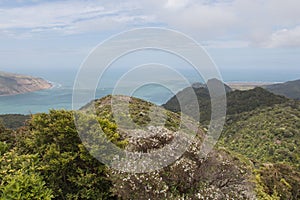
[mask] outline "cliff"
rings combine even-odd
[[[50,83],[41,78],[39,78],[23,75],[9,73],[3,72],[0,71],[0,96],[4,96],[20,94],[37,91],[40,90],[51,88],[52,86]]]

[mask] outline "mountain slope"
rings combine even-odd
[[[289,81],[284,83],[280,83],[271,85],[264,86],[264,88],[271,92],[275,93],[276,94],[285,96],[289,98],[296,99],[300,100],[300,78],[299,80]]]
[[[36,91],[51,88],[52,86],[51,84],[44,80],[43,79],[29,76],[15,74],[3,72],[0,72],[0,96],[14,95],[19,94]]]
[[[173,163],[159,170],[152,172],[136,174],[121,172],[114,169],[110,170],[109,175],[113,183],[112,191],[121,199],[208,199],[255,199],[255,184],[253,184],[253,166],[251,162],[232,153],[223,148],[214,149],[207,157],[203,158],[199,156],[199,150],[201,149],[202,139],[205,133],[200,127],[196,136],[193,141],[188,141],[187,146],[187,151],[178,159]],[[124,126],[117,129],[119,136],[129,142],[125,148],[127,151],[141,153],[153,153],[157,150],[169,145],[176,137],[180,121],[180,115],[165,110],[153,104],[137,98],[121,96],[109,96],[94,101],[81,109],[85,112],[89,114],[91,106],[95,108],[96,113],[99,118],[108,119],[114,122],[117,114],[121,116],[118,120]],[[155,117],[152,117],[151,127],[147,127],[150,122],[150,112],[159,110],[166,113],[167,118],[164,119],[162,124],[155,119],[162,119],[159,112],[154,112]],[[122,108],[122,104],[129,105],[129,115],[127,115]],[[117,109],[111,107],[112,98],[118,105]],[[140,127],[129,125],[131,119]],[[177,150],[173,149],[168,156],[172,156]],[[140,137],[142,133],[144,137]]]
[[[220,140],[218,146],[220,146],[247,157],[255,164],[255,178],[257,199],[284,199],[295,200],[300,198],[300,152],[298,146],[300,143],[300,103],[272,93],[262,88],[256,88],[248,91],[235,91],[227,93],[227,100],[228,104],[227,111],[227,120]],[[198,96],[199,105],[204,110],[204,114],[209,113],[209,109],[208,91],[201,89],[195,91]],[[177,94],[180,98],[184,98],[185,102],[184,106],[188,105],[191,88],[187,88],[182,92]],[[165,106],[166,108],[180,110],[175,96]]]
[[[30,119],[30,117],[29,115],[13,114],[3,114],[5,115],[0,115],[0,123],[4,123],[3,124],[6,128],[13,129],[17,129],[25,125],[26,121]]]
[[[258,87],[253,89],[244,91],[235,90],[227,93],[227,115],[231,115],[249,111],[253,110],[257,108],[262,108],[286,102],[289,100],[284,97],[276,95],[264,89]],[[178,98],[184,107],[185,106],[184,110],[188,110],[192,117],[198,116],[197,115],[196,111],[190,110],[188,108],[191,103],[191,97],[194,91],[198,100],[200,115],[200,122],[206,122],[210,120],[211,110],[211,105],[209,93],[208,89],[204,87],[195,88],[193,87],[189,87],[179,92],[164,104],[162,106],[167,109],[174,112],[180,112],[181,110],[178,102]]]
[[[222,134],[223,141],[231,150],[235,150],[240,153],[256,161],[263,162],[286,162],[300,170],[300,149],[297,147],[300,142],[300,106],[299,102],[286,102],[288,103],[279,104],[269,107],[261,109],[256,109],[252,111],[239,114],[233,121],[229,118]]]
[[[298,169],[299,155],[298,145],[300,109],[299,103],[292,101],[268,107],[263,107],[234,115],[228,120],[220,143],[205,157],[198,156],[205,133],[199,125],[195,139],[186,141],[187,150],[176,161],[165,167],[155,171],[144,173],[126,173],[106,166],[91,156],[88,150],[90,145],[82,142],[78,134],[79,127],[74,124],[74,117],[83,116],[82,124],[86,129],[85,136],[98,144],[95,151],[106,149],[102,141],[103,137],[99,137],[97,128],[91,119],[99,123],[107,139],[115,144],[120,148],[139,155],[143,153],[152,153],[170,144],[177,134],[186,134],[179,131],[180,118],[185,115],[173,113],[153,104],[140,99],[123,96],[108,96],[91,102],[79,111],[52,110],[48,113],[34,114],[24,127],[15,131],[9,131],[0,126],[0,197],[27,195],[39,194],[43,191],[53,199],[218,199],[252,199],[270,200],[285,199],[294,200],[299,199],[300,190],[300,174]],[[277,153],[271,154],[272,149],[264,150],[270,146]],[[173,156],[177,148],[173,148],[173,154],[168,152],[168,156]],[[27,177],[37,177],[35,182]],[[121,166],[127,167],[126,163],[120,162]],[[115,107],[110,106],[113,98]],[[124,105],[129,109],[127,114]],[[95,107],[95,115],[91,112]],[[165,158],[163,155],[156,158]],[[23,190],[16,190],[15,187],[19,188]]]
[[[300,151],[298,147],[300,143],[300,103],[296,101],[290,101],[286,103],[274,105],[269,107],[256,109],[252,111],[243,113],[228,119],[220,140],[220,146],[224,146],[229,149],[245,156],[252,160],[256,165],[258,169],[258,175],[255,179],[259,182],[266,193],[271,196],[277,196],[281,199],[300,199]]]

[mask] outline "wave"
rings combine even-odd
[[[62,87],[62,84],[55,82],[51,82],[53,81],[45,80],[53,86],[49,89],[57,89]]]

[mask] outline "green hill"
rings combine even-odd
[[[275,93],[276,94],[285,96],[288,98],[290,98],[300,100],[300,78],[299,80],[289,81],[288,82],[275,84],[264,86],[264,88],[271,92]]]
[[[267,199],[272,200],[285,199],[294,200],[299,199],[300,190],[299,155],[299,129],[300,109],[299,102],[289,101],[282,97],[271,94],[260,88],[256,88],[248,93],[238,91],[232,98],[245,102],[253,102],[241,111],[235,111],[229,116],[220,141],[216,147],[205,157],[199,156],[199,151],[206,133],[198,123],[196,137],[192,140],[188,129],[183,125],[179,130],[182,116],[188,122],[195,122],[192,118],[165,110],[161,107],[137,98],[122,96],[108,96],[91,102],[78,111],[52,110],[47,114],[43,113],[33,115],[23,128],[12,131],[0,125],[0,199],[44,199],[221,199]],[[97,152],[105,150],[109,150],[103,141],[103,137],[99,137],[99,128],[97,124],[101,126],[106,138],[120,148],[139,155],[143,153],[153,153],[162,148],[167,146],[167,155],[176,156],[177,146],[169,146],[179,133],[184,138],[182,142],[187,146],[186,152],[173,162],[163,168],[151,172],[134,174],[120,171],[106,166],[91,156],[87,149]],[[83,120],[78,123],[85,128],[85,135],[91,143],[83,144],[77,132],[82,129],[75,125],[74,119],[79,116]],[[262,96],[274,99],[269,104],[250,101]],[[120,167],[127,167],[127,163],[120,162]],[[143,163],[142,167],[152,167],[147,163]],[[160,159],[165,159],[162,155],[155,158]],[[114,106],[110,106],[113,100]],[[237,103],[241,107],[243,103]]]
[[[24,126],[26,121],[30,119],[30,117],[29,115],[13,114],[2,114],[4,115],[0,115],[0,122],[2,122],[5,127],[11,129],[16,129],[21,127]]]
[[[227,120],[219,144],[220,147],[224,147],[229,150],[245,156],[253,162],[255,166],[255,170],[256,193],[258,199],[299,199],[300,189],[299,181],[300,179],[300,152],[297,147],[300,142],[300,111],[299,102],[287,99],[286,97],[276,95],[261,88],[253,88],[255,89],[244,91],[235,91],[227,93]],[[203,117],[202,122],[210,119],[209,114],[210,105],[208,91],[204,88],[188,88],[180,92],[164,105],[165,108],[176,111],[180,111],[176,97],[184,100],[183,107],[189,104],[189,97],[193,89],[198,96],[199,105],[202,109],[201,113]]]
[[[225,145],[226,143],[230,149],[235,150],[247,156],[256,161],[263,162],[285,162],[299,169],[300,171],[300,151],[297,147],[300,141],[300,106],[299,102],[290,102],[276,105],[262,109],[256,109],[250,112],[243,113],[236,116],[228,117],[227,123],[222,136]]]
[[[275,95],[267,90],[258,87],[250,90],[241,91],[237,90],[227,92],[227,115],[231,115],[246,112],[253,110],[257,108],[263,108],[277,104],[283,103],[288,101],[288,99],[282,96]],[[182,110],[186,110],[193,118],[198,115],[194,109],[189,107],[191,103],[192,105],[191,98],[193,92],[196,94],[198,102],[195,103],[199,105],[200,115],[200,122],[206,122],[210,120],[211,110],[211,104],[210,99],[209,92],[207,88],[198,88],[188,87],[178,93],[169,100],[164,104],[162,106],[168,110],[175,112],[181,112],[180,106],[178,100],[179,99],[181,103],[185,108]]]
[[[265,179],[269,194],[274,194],[278,192],[283,196],[279,199],[300,199],[300,151],[298,147],[300,143],[300,102],[291,101],[286,103],[274,105],[263,109],[259,108],[252,111],[243,113],[236,116],[229,117],[221,138],[220,145],[239,153],[247,157],[258,166],[263,166],[260,171]]]
[[[253,166],[249,161],[223,148],[214,149],[206,158],[199,157],[198,151],[201,147],[202,138],[204,133],[200,126],[194,141],[184,140],[191,143],[186,152],[175,162],[159,170],[147,173],[134,174],[122,172],[108,168],[92,157],[81,142],[73,118],[78,114],[82,115],[84,120],[83,125],[90,124],[94,131],[85,133],[87,137],[100,142],[100,149],[105,148],[100,141],[95,128],[91,123],[91,119],[97,120],[101,125],[108,139],[121,148],[132,152],[149,153],[168,145],[176,136],[180,121],[180,115],[165,110],[158,106],[139,99],[120,96],[116,96],[118,115],[121,119],[116,119],[110,104],[112,97],[108,96],[99,100],[94,101],[83,108],[80,112],[51,110],[48,114],[43,113],[33,115],[27,126],[15,131],[10,131],[1,127],[0,150],[2,156],[0,160],[0,195],[1,199],[15,198],[19,195],[32,197],[31,199],[47,198],[62,199],[180,199],[210,198],[217,199],[253,199],[255,195],[253,180],[254,179]],[[154,121],[149,130],[149,117],[155,110],[160,112],[154,112],[154,119],[160,118],[161,113],[165,111],[165,121]],[[129,117],[125,115],[122,105],[126,105],[129,100]],[[120,127],[116,125],[115,120],[122,120],[124,126]],[[96,116],[91,113],[92,107],[96,108]],[[129,122],[131,119],[135,122],[133,127]],[[143,132],[145,137],[139,137]],[[183,128],[182,137],[185,134]],[[185,137],[189,138],[189,132]]]

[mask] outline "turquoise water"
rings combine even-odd
[[[51,72],[38,71],[30,72],[18,72],[20,73],[42,77],[52,82],[53,82],[53,88],[36,92],[11,96],[0,97],[0,114],[6,114],[15,113],[26,114],[42,112],[47,112],[51,109],[65,109],[69,110],[72,109],[72,100],[73,84],[76,77],[76,70],[71,71]],[[290,73],[286,75],[283,73],[270,74],[270,73],[248,73],[227,73],[222,73],[224,81],[254,81],[277,82],[281,82],[297,78],[294,73]],[[164,103],[174,95],[170,90],[156,85],[147,85],[136,90],[132,95],[155,103],[159,105]],[[100,98],[112,93],[114,84],[118,77],[109,76],[104,82],[107,83],[105,87],[99,87],[96,92],[95,98]],[[170,84],[173,86],[173,91],[176,92],[188,86],[179,82],[174,81]],[[191,83],[198,81],[202,81],[200,77],[192,73],[185,73]]]
[[[58,82],[53,82],[53,88],[30,93],[22,94],[11,96],[4,96],[0,97],[0,114],[10,114],[14,113],[23,114],[32,114],[42,112],[47,112],[51,109],[63,109],[72,110],[72,97],[73,89],[72,84],[68,83]],[[148,85],[135,91],[132,95],[152,102],[158,104],[162,104],[172,97],[173,93],[165,88],[154,85]],[[98,88],[95,94],[95,98],[100,98],[112,93],[113,88]],[[178,89],[182,89],[182,87]]]
[[[47,112],[51,109],[63,109],[72,110],[72,101],[73,87],[77,71],[75,70],[51,70],[45,71],[41,69],[40,71],[35,70],[31,71],[19,71],[14,73],[25,74],[43,78],[53,83],[53,88],[45,90],[12,96],[0,96],[0,114],[9,114],[13,113],[26,114],[43,112]],[[174,95],[178,91],[188,86],[188,85],[182,83],[175,80],[170,79],[169,83],[172,87],[173,93],[169,90],[163,87],[154,84],[145,86],[137,89],[130,94],[133,96],[138,97],[160,105],[164,103]],[[105,75],[99,84],[95,94],[95,98],[100,98],[112,93],[115,84],[126,70],[120,70],[116,71],[110,71]],[[193,82],[200,80],[199,76],[191,75],[189,79]],[[128,87],[122,86],[127,91]]]

